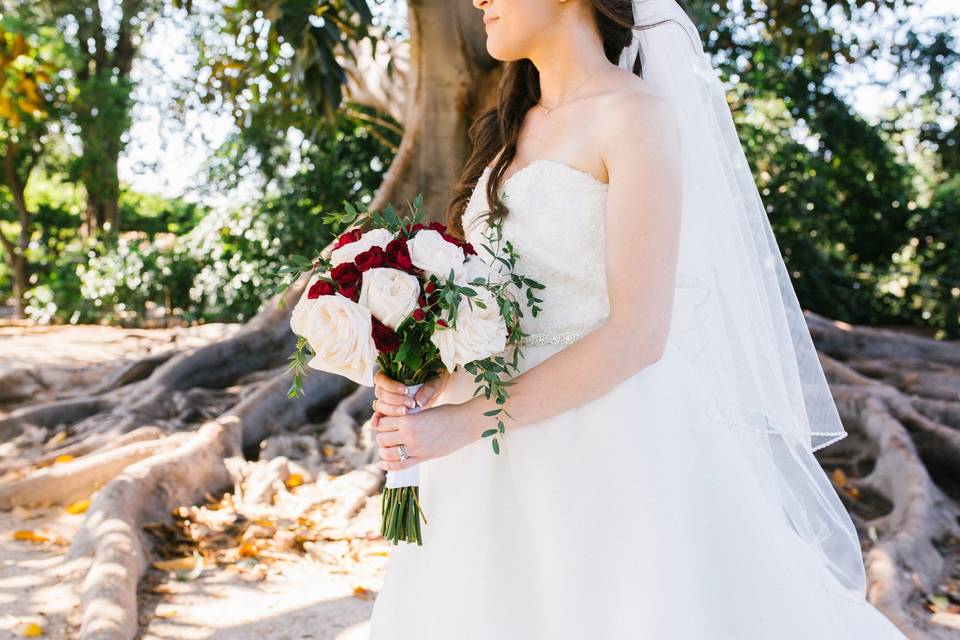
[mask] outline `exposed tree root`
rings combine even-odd
[[[952,638],[957,630],[936,622],[945,616],[930,616],[927,609],[942,585],[959,577],[950,573],[960,536],[960,430],[960,393],[947,391],[958,373],[960,351],[955,344],[868,328],[853,327],[808,314],[808,321],[843,421],[851,434],[849,447],[871,452],[872,470],[865,458],[841,465],[847,476],[838,488],[861,532],[865,532],[864,548],[870,600],[912,638]],[[833,447],[844,451],[845,440]],[[836,454],[827,449],[823,458]]]

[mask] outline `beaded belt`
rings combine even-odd
[[[577,330],[547,333],[536,333],[530,334],[521,338],[521,344],[525,346],[552,344],[571,344],[591,332],[608,319],[606,317],[600,321],[594,323],[589,327]]]

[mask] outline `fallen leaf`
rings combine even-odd
[[[89,507],[91,503],[90,499],[85,499],[73,503],[69,505],[66,509],[67,513],[73,514],[77,514],[84,513]]]
[[[368,600],[372,598],[371,592],[362,586],[356,586],[353,591],[353,595],[362,599]]]
[[[287,488],[293,488],[299,486],[303,484],[303,478],[301,474],[297,473],[292,473],[287,477],[286,484]]]
[[[838,467],[834,469],[832,474],[832,478],[835,485],[842,488],[846,485],[847,479],[846,475],[842,468]]]
[[[53,464],[57,464],[69,462],[74,460],[75,456],[68,454],[62,454],[64,455],[57,456],[54,460]]]
[[[32,530],[16,530],[13,535],[14,539],[17,540],[28,541],[38,543],[50,541],[48,537],[39,534]]]
[[[26,623],[19,633],[20,637],[39,637],[43,635],[43,629],[39,624],[35,623]]]

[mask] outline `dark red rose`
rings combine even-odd
[[[388,243],[386,249],[386,255],[387,265],[404,271],[410,271],[414,268],[409,253],[408,247],[405,239],[401,238],[395,238]]]
[[[330,283],[324,280],[317,280],[310,288],[308,291],[308,299],[314,299],[324,295],[332,295],[336,293],[335,287]]]
[[[386,255],[382,247],[375,245],[355,256],[354,263],[361,272],[378,267],[382,267],[386,265],[387,259]]]
[[[353,262],[344,262],[331,269],[330,276],[337,284],[340,288],[347,287],[354,285],[361,279],[361,272]]]
[[[424,291],[427,293],[431,293],[437,288],[434,282],[429,282],[424,286]]]
[[[356,241],[360,239],[363,233],[361,229],[357,228],[340,235],[333,248],[335,249],[345,245]]]
[[[423,307],[427,305],[427,300],[425,294],[421,293],[418,298],[418,306]]]
[[[444,327],[448,327],[449,326],[447,322],[446,321],[442,319],[438,319],[437,322],[437,324]]]
[[[469,255],[478,255],[478,254],[471,242],[462,242],[460,246],[463,248],[465,253]]]
[[[340,287],[339,293],[345,297],[355,302],[359,301],[359,288],[353,285],[346,287]]]
[[[437,221],[433,221],[428,224],[427,228],[437,231],[443,235],[447,233],[447,227],[443,224]]]
[[[400,340],[398,334],[389,327],[385,325],[372,315],[372,335],[376,348],[381,352],[390,353],[396,351],[400,345]]]
[[[418,231],[427,228],[421,223],[417,223],[413,225],[408,224],[404,225],[403,230],[409,235],[413,235]]]
[[[423,320],[426,315],[423,309],[418,308],[413,311],[412,316],[414,320],[418,322]]]

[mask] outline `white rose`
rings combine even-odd
[[[406,242],[410,257],[414,266],[422,270],[429,275],[435,275],[444,283],[448,277],[452,268],[456,278],[462,269],[464,261],[464,253],[462,248],[444,239],[440,233],[433,229],[422,229]]]
[[[438,348],[442,361],[451,374],[457,365],[463,365],[476,360],[483,359],[504,351],[507,345],[507,335],[505,322],[493,296],[487,289],[476,287],[477,295],[471,298],[472,310],[467,296],[462,297],[457,311],[456,328],[436,326],[430,340]],[[479,300],[484,303],[487,308],[482,308],[475,303]]]
[[[374,246],[379,246],[385,249],[386,245],[393,239],[393,235],[389,230],[382,228],[375,228],[361,235],[360,239],[337,248],[331,252],[331,266],[336,266],[344,262],[350,262],[354,260],[356,256]]]
[[[294,333],[307,339],[316,355],[307,363],[311,368],[344,376],[358,384],[373,387],[374,366],[378,353],[372,334],[371,310],[339,294],[322,295],[310,300],[307,293],[318,277],[314,275],[293,310],[290,323]]]
[[[469,286],[471,282],[477,278],[481,278],[488,281],[489,284],[496,284],[504,281],[505,277],[498,267],[502,264],[497,261],[493,267],[478,256],[473,254],[467,255],[462,268],[458,277],[455,278],[455,282],[462,286]]]
[[[379,267],[369,269],[363,273],[358,303],[370,310],[373,316],[396,332],[399,325],[419,306],[418,301],[421,289],[418,278],[408,273],[392,268]]]

